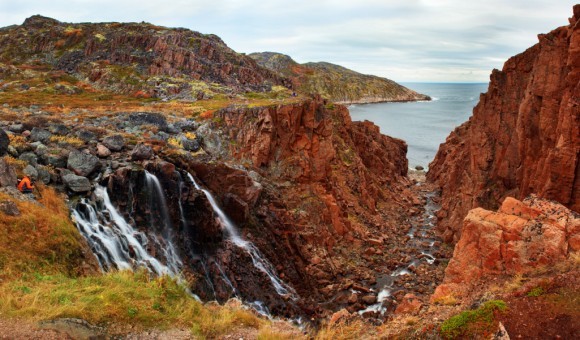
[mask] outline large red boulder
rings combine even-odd
[[[445,272],[444,282],[435,291],[432,301],[447,295],[460,295],[463,289],[485,277],[505,274],[510,275],[529,272],[539,267],[553,265],[566,259],[570,253],[580,251],[580,216],[557,202],[531,196],[522,201],[507,197],[497,212],[488,211],[481,208],[472,209],[464,220],[461,238],[455,247],[453,256]]]

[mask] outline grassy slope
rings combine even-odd
[[[81,318],[96,324],[117,323],[130,324],[140,328],[158,328],[187,327],[196,336],[213,338],[240,328],[263,329],[264,338],[284,338],[285,336],[271,330],[271,323],[238,306],[206,306],[192,298],[176,280],[167,277],[151,278],[146,272],[116,272],[103,274],[87,266],[81,274],[82,262],[91,260],[85,257],[86,250],[81,236],[69,218],[69,212],[64,200],[53,188],[40,188],[39,203],[16,201],[8,195],[0,193],[0,201],[14,201],[23,215],[13,217],[0,213],[0,314],[4,317],[16,317],[34,320],[43,320],[64,317]]]

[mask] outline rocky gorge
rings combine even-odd
[[[470,120],[455,130],[443,144],[427,175],[408,169],[406,142],[382,134],[374,123],[352,121],[347,108],[320,96],[301,92],[296,79],[264,68],[252,59],[231,50],[216,36],[146,24],[68,24],[40,16],[31,17],[21,26],[0,29],[0,128],[0,188],[3,238],[0,266],[25,281],[12,284],[8,276],[0,275],[0,293],[16,295],[0,302],[0,311],[19,316],[28,296],[42,296],[34,285],[52,280],[43,267],[10,266],[9,252],[16,226],[32,219],[23,208],[37,202],[15,190],[17,178],[26,174],[37,179],[38,212],[47,204],[48,188],[65,194],[81,246],[72,248],[65,267],[74,282],[124,270],[135,270],[140,287],[152,283],[167,290],[141,307],[123,306],[116,318],[126,325],[152,326],[138,317],[148,312],[168,318],[170,301],[179,295],[185,301],[204,301],[194,310],[219,310],[213,320],[181,319],[175,324],[191,328],[189,334],[212,338],[223,336],[214,320],[230,319],[244,330],[260,327],[250,316],[224,317],[227,308],[249,306],[255,315],[297,320],[315,338],[433,337],[486,336],[504,328],[511,334],[527,336],[524,324],[542,312],[554,319],[554,327],[544,327],[548,336],[577,334],[578,217],[578,25],[580,6],[575,6],[570,24],[540,37],[540,43],[506,63],[503,71],[493,71],[488,93],[483,95]],[[474,317],[476,328],[446,328],[456,314],[494,312],[484,322]],[[56,315],[55,324],[63,317],[77,317],[114,329],[97,315],[68,310]],[[63,294],[54,299],[60,308],[73,306],[82,300]],[[40,263],[58,264],[54,252],[39,250]],[[102,288],[91,303],[104,298]],[[21,51],[13,47],[19,42],[28,46]],[[95,282],[81,292],[89,296]],[[182,289],[174,289],[164,275]],[[39,235],[35,225],[29,235]],[[291,338],[305,336],[298,330]]]

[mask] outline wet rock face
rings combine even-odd
[[[145,162],[144,168],[121,168],[104,180],[113,203],[137,229],[165,238],[170,234],[184,264],[181,269],[195,277],[193,291],[205,300],[216,300],[223,302],[232,297],[239,296],[249,303],[260,300],[273,314],[290,316],[298,314],[298,308],[287,302],[284,297],[276,293],[268,276],[255,267],[252,256],[229,239],[216,219],[216,215],[204,194],[196,189],[183,173],[170,163],[162,161]],[[156,190],[147,179],[145,169],[159,181],[166,206],[162,204]],[[162,254],[163,250],[153,242],[148,242],[147,249],[152,254]],[[226,169],[220,171],[228,178],[240,178],[239,170],[228,168],[236,176],[228,177]],[[231,186],[232,194],[224,194],[228,197],[237,191]],[[238,197],[237,204],[247,204]],[[196,177],[197,182],[202,183],[200,179]],[[166,207],[166,216],[162,210]]]
[[[407,179],[406,145],[403,141],[381,135],[378,128],[369,122],[352,122],[346,107],[328,104],[318,97],[302,103],[275,107],[249,108],[228,108],[215,113],[218,122],[212,128],[219,131],[226,149],[221,155],[228,160],[234,159],[254,170],[255,174],[210,163],[191,164],[190,168],[219,199],[228,213],[236,219],[243,235],[252,240],[289,284],[304,298],[300,306],[307,314],[326,313],[347,306],[350,292],[344,290],[354,281],[368,287],[375,266],[358,259],[359,268],[354,271],[345,271],[351,258],[347,253],[363,254],[368,247],[363,239],[367,235],[378,235],[391,232],[389,225],[398,225],[397,219],[411,202]],[[258,199],[254,201],[256,185],[258,181],[261,187]],[[318,302],[333,300],[320,308]],[[250,209],[246,219],[245,208],[244,201]],[[348,216],[359,216],[356,222]],[[363,256],[370,259],[375,253]],[[357,306],[363,304],[362,296]]]
[[[555,200],[576,211],[580,211],[580,117],[578,109],[578,85],[580,78],[580,33],[577,23],[580,18],[577,4],[569,25],[539,36],[539,43],[524,52],[508,60],[501,71],[493,70],[488,92],[482,95],[469,121],[457,128],[441,146],[434,161],[429,166],[428,178],[442,187],[442,211],[438,219],[446,241],[456,241],[460,239],[462,221],[470,209],[477,207],[496,209],[504,197],[511,196],[521,199],[534,192],[541,197]]]
[[[478,208],[470,211],[464,221],[461,237],[455,248],[453,257],[446,269],[444,283],[435,290],[432,300],[450,294],[460,294],[463,289],[485,277],[506,274],[510,275],[529,272],[541,266],[549,266],[565,260],[569,254],[580,250],[580,215],[555,202],[531,196],[522,201],[507,197],[497,213]]]
[[[1,156],[5,155],[8,151],[8,147],[10,143],[10,140],[8,136],[4,130],[2,129],[0,129],[0,156]]]

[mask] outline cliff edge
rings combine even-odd
[[[488,92],[482,95],[469,120],[455,129],[441,146],[434,160],[429,167],[428,179],[439,185],[442,190],[442,208],[439,214],[439,226],[447,242],[455,242],[460,238],[462,221],[469,211],[474,208],[496,209],[505,197],[512,196],[521,200],[533,192],[540,197],[557,201],[574,211],[580,211],[580,169],[579,165],[580,139],[580,29],[578,23],[580,16],[580,5],[576,5],[570,23],[547,34],[540,34],[538,43],[524,52],[509,59],[501,71],[492,71]]]

